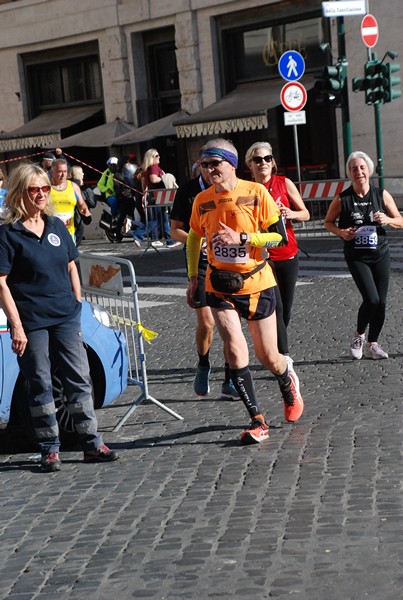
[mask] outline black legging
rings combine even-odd
[[[357,258],[352,259],[345,257],[348,268],[362,296],[363,300],[358,312],[357,323],[357,333],[364,334],[369,323],[368,342],[377,342],[385,320],[385,313],[390,274],[390,252],[388,248],[384,255],[376,262],[365,262]]]
[[[122,196],[117,198],[117,202],[118,212],[116,226],[116,231],[119,236],[125,220],[127,216],[133,218],[134,204],[134,200],[132,196],[126,197]]]
[[[281,354],[289,354],[287,327],[290,321],[296,283],[297,282],[299,266],[299,256],[297,255],[293,258],[288,260],[276,261],[269,261],[277,282],[277,287],[275,288],[276,302],[276,311],[277,331],[278,349]]]

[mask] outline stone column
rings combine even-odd
[[[106,35],[100,38],[100,55],[105,105],[106,121],[111,121],[117,117],[129,122],[133,122],[133,109],[131,96],[127,44],[123,28],[115,27],[107,30]]]
[[[195,12],[190,11],[177,14],[175,24],[176,46],[177,48],[176,53],[177,65],[179,73],[179,82],[182,101],[182,108],[191,114],[195,113],[202,108],[200,62],[199,51],[197,21]]]

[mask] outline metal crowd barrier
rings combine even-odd
[[[158,247],[153,246],[153,232],[155,228],[150,231],[150,221],[152,220],[152,216],[155,215],[157,223],[157,230],[160,229],[164,232],[164,219],[166,213],[169,224],[169,209],[173,204],[176,192],[176,188],[170,189],[161,189],[151,190],[144,195],[143,200],[143,205],[145,216],[146,238],[147,245],[144,250],[143,255],[151,246],[158,254],[159,252]]]
[[[324,228],[324,220],[329,206],[334,197],[346,189],[351,184],[350,180],[330,180],[326,181],[321,181],[303,182],[296,184],[298,188],[306,206],[310,213],[310,220],[303,222],[293,221],[293,228],[297,238],[306,238],[325,237],[333,235]]]
[[[139,395],[112,431],[118,431],[138,406],[147,399],[180,421],[184,418],[149,394],[146,366],[146,357],[144,349],[144,337],[146,331],[141,323],[139,307],[138,292],[134,268],[128,259],[100,257],[92,254],[80,254],[79,261],[79,266],[83,296],[87,301],[95,303],[107,309],[113,317],[117,327],[125,336],[128,348],[129,368],[128,385],[139,387]]]

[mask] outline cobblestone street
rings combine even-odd
[[[0,456],[1,481],[0,544],[0,598],[19,600],[149,599],[154,600],[283,599],[295,596],[303,600],[396,600],[403,597],[402,404],[403,357],[402,278],[400,271],[393,270],[385,325],[380,342],[389,353],[388,361],[352,361],[347,354],[360,298],[350,276],[300,276],[290,328],[291,351],[307,410],[295,426],[285,423],[277,382],[250,356],[259,399],[270,419],[270,438],[258,446],[240,447],[239,436],[248,420],[243,403],[219,399],[223,372],[222,344],[216,334],[212,349],[213,370],[210,396],[201,399],[193,394],[192,383],[196,358],[194,344],[194,314],[186,305],[182,250],[134,252],[132,244],[104,245],[103,252],[118,251],[133,260],[139,283],[142,324],[160,334],[146,349],[149,393],[185,418],[179,422],[151,403],[141,404],[117,433],[111,431],[137,394],[131,387],[117,403],[97,413],[106,443],[122,454],[119,463],[100,465],[83,464],[81,453],[73,449],[62,453],[62,472],[42,475],[34,459],[36,450],[13,451],[3,444]],[[100,251],[97,245],[87,244],[83,250]]]

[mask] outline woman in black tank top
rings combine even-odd
[[[350,356],[355,359],[361,359],[363,353],[366,358],[375,359],[389,358],[387,354],[378,343],[378,338],[384,324],[386,303],[390,272],[390,254],[385,229],[388,225],[394,229],[403,228],[403,219],[392,196],[389,192],[374,187],[369,180],[375,168],[373,162],[364,152],[357,151],[352,153],[347,160],[346,169],[351,179],[352,185],[346,190],[334,198],[329,207],[324,223],[327,230],[344,239],[344,255],[350,272],[362,296],[362,303],[359,309],[357,319],[357,328],[350,347]],[[365,335],[368,326],[368,341],[365,343]]]

